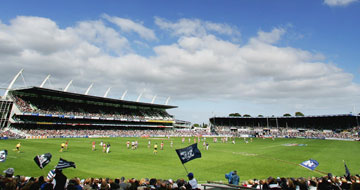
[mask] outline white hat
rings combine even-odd
[[[9,175],[13,175],[14,173],[14,169],[13,168],[9,168],[5,170],[2,172]]]

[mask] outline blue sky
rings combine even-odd
[[[112,87],[109,97],[118,98],[127,88],[129,92],[128,99],[134,100],[139,93],[144,92],[143,101],[148,101],[155,95],[159,96],[157,104],[163,102],[168,96],[172,97],[170,104],[177,105],[178,109],[169,111],[179,119],[200,123],[207,122],[211,115],[223,116],[233,112],[255,115],[279,115],[301,111],[310,115],[348,113],[359,107],[360,93],[360,24],[360,2],[356,0],[298,0],[294,1],[276,0],[252,0],[230,1],[57,1],[9,1],[0,3],[0,83],[2,88],[21,68],[25,68],[24,75],[27,85],[37,85],[48,74],[53,75],[52,84],[47,87],[61,88],[71,79],[75,80],[72,90],[76,92],[83,92],[91,82],[95,82],[93,95],[102,95],[108,87]],[[17,85],[23,85],[20,80]]]

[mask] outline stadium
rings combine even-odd
[[[39,86],[19,88],[15,89],[13,85],[22,72],[22,69],[13,79],[0,101],[0,135],[1,149],[7,149],[7,157],[1,165],[1,169],[6,173],[6,168],[15,168],[15,173],[22,176],[46,176],[50,170],[57,166],[57,159],[61,158],[72,161],[76,164],[76,168],[63,169],[71,185],[89,186],[91,190],[93,185],[109,189],[117,189],[115,182],[124,183],[127,189],[153,189],[154,185],[159,189],[193,189],[186,184],[188,173],[192,172],[198,181],[198,188],[243,189],[265,189],[273,186],[282,190],[286,186],[317,186],[326,185],[331,186],[342,185],[345,190],[346,183],[354,187],[359,184],[360,165],[358,161],[360,128],[358,115],[354,114],[310,116],[254,117],[210,117],[208,128],[192,128],[189,122],[176,119],[176,116],[168,114],[168,110],[179,108],[168,103],[160,104],[133,101],[88,95],[89,88],[84,94],[68,92],[69,85],[63,90],[56,90],[42,87],[46,80]],[[196,143],[202,157],[185,164],[180,162],[175,150],[184,148]],[[45,169],[39,169],[33,161],[33,156],[51,153],[53,160]],[[234,170],[238,171],[241,181],[230,185],[224,175]],[[317,160],[317,169],[306,169],[301,163],[313,159]],[[102,144],[108,144],[109,150],[105,151],[106,147]],[[161,147],[158,151],[155,145]],[[119,180],[123,175],[124,179]]]

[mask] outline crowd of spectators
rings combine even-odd
[[[77,177],[69,179],[65,176],[61,170],[56,169],[53,176],[49,176],[47,177],[41,176],[37,178],[33,177],[27,177],[18,175],[14,176],[14,168],[9,168],[4,171],[5,176],[0,176],[0,189],[9,190],[52,190],[54,189],[61,190],[65,189],[70,190],[135,190],[164,190],[179,189],[183,190],[190,189],[198,189],[197,182],[192,173],[189,173],[188,178],[190,180],[180,179],[175,180],[169,179],[165,180],[161,179],[151,178],[145,178],[139,179],[131,178],[127,179],[124,177],[112,179],[108,178],[93,178],[81,179]]]
[[[275,190],[317,190],[315,189],[322,190],[356,190],[360,189],[360,179],[358,175],[354,176],[344,177],[346,176],[332,176],[331,174],[323,177],[295,178],[278,177],[276,178],[270,177],[266,179],[260,180],[255,179],[251,180],[244,181],[241,185],[242,186],[255,189],[262,189],[266,190],[270,189]]]
[[[11,138],[22,138],[23,136],[19,134],[13,132],[9,130],[0,130],[0,138],[6,137]]]
[[[198,136],[211,135],[211,133],[205,131],[183,130],[124,130],[112,129],[114,130],[88,129],[77,130],[71,129],[34,129],[24,129],[21,131],[28,135],[35,136],[54,136],[52,137],[61,136],[100,136],[123,137],[131,137],[154,136],[166,136],[173,137],[194,136]]]
[[[84,129],[17,129],[17,133],[10,130],[0,130],[0,137],[20,138],[28,136],[45,136],[50,137],[71,136],[78,137],[95,136],[102,137],[100,136],[119,137],[141,137],[145,136],[154,137],[160,136],[177,137],[206,136],[215,136],[242,137],[246,136],[251,137],[264,137],[297,138],[315,138],[322,139],[326,138],[343,139],[353,139],[358,140],[359,136],[357,130],[359,129],[358,127],[352,131],[354,132],[343,132],[337,133],[333,131],[304,131],[300,132],[293,129],[281,129],[274,131],[259,131],[254,129],[250,130],[241,130],[237,131],[223,130],[212,132],[208,130],[177,129],[163,129],[161,130],[157,129],[152,130],[148,129],[136,130],[123,130],[112,128],[114,129],[104,129],[100,128],[88,129],[90,128]]]
[[[134,120],[167,120],[171,121],[174,120],[173,117],[164,110],[160,109],[146,109],[142,110],[138,109],[120,108],[122,109],[112,107],[100,106],[85,104],[78,104],[76,105],[68,103],[58,102],[54,103],[50,103],[46,101],[35,99],[29,98],[28,96],[26,100],[18,96],[13,95],[12,98],[17,106],[21,112],[26,113],[33,113],[54,115],[81,116],[91,118],[108,118]]]
[[[241,129],[232,130],[228,127],[218,126],[214,129],[216,134],[222,136],[226,136],[224,135],[231,136],[240,137],[244,135],[255,136],[259,136],[257,137],[264,136],[280,137],[297,138],[315,138],[322,139],[326,138],[343,139],[359,139],[360,127],[355,127],[346,131],[338,132],[330,130],[301,130],[289,128],[274,128],[266,129],[259,127],[255,128]]]
[[[55,189],[80,190],[158,190],[184,190],[199,189],[202,187],[200,186],[192,173],[187,174],[188,179],[179,179],[175,180],[169,179],[144,178],[140,179],[131,178],[127,179],[124,177],[112,179],[108,178],[92,178],[82,179],[75,177],[68,180],[61,170],[55,170],[54,175],[46,177],[42,176],[38,177],[27,177],[18,175],[14,176],[14,168],[9,168],[4,171],[4,176],[0,175],[0,189],[9,190],[51,190]],[[270,177],[261,180],[255,179],[247,180],[242,182],[238,185],[230,185],[231,187],[247,189],[282,190],[356,190],[360,189],[360,180],[359,175],[351,176],[333,176],[330,174],[326,175],[328,176],[303,178],[279,177],[276,178]],[[207,182],[210,183],[225,184],[220,182]]]

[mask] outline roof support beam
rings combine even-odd
[[[52,75],[49,74],[44,80],[41,84],[40,87],[42,88],[50,77]]]
[[[154,104],[155,100],[157,96],[158,95],[155,95],[152,100],[151,103]]]
[[[136,101],[137,102],[139,102],[142,96],[144,91],[140,93]]]
[[[109,87],[105,93],[104,96],[104,98],[106,98],[111,89],[111,87]]]
[[[64,90],[64,92],[67,92],[69,87],[70,87],[71,83],[72,85],[73,80],[71,80],[67,85]]]
[[[171,97],[169,96],[166,101],[165,104],[166,105],[168,105],[169,101]]]
[[[17,79],[22,73],[24,69],[21,69],[13,79],[6,90],[4,94],[3,99],[6,99],[9,91],[12,87],[13,86]]]
[[[93,83],[91,83],[87,90],[86,89],[85,95],[89,95],[88,94],[93,85]]]
[[[125,100],[124,99],[128,91],[127,89],[123,94],[121,98],[121,100]]]

